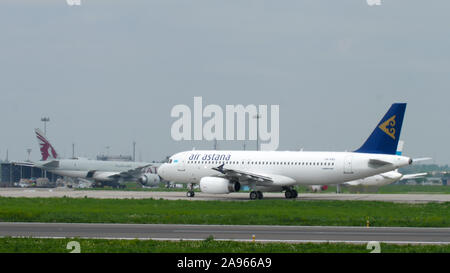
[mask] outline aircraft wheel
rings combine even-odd
[[[251,200],[255,200],[258,199],[258,193],[256,191],[252,191],[250,194],[250,198]]]
[[[260,200],[262,200],[264,197],[262,192],[261,191],[257,191],[257,198]]]
[[[194,191],[190,191],[188,192],[187,193],[187,197],[191,198],[195,197],[195,192]]]
[[[293,194],[293,198],[297,198],[298,196],[298,192],[295,190],[292,191],[294,195]]]
[[[285,193],[285,197],[288,199],[294,198],[293,197],[294,195],[292,191],[291,190],[287,190]]]

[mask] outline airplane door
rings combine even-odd
[[[344,174],[353,174],[352,163],[352,156],[346,156],[344,160]]]

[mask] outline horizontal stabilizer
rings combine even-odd
[[[418,174],[414,174],[404,175],[401,180],[406,180],[411,179],[420,178],[424,177],[428,175],[428,173],[416,173]]]
[[[42,165],[43,167],[48,168],[58,168],[59,166],[59,161],[55,160],[54,160],[52,161],[51,161]]]
[[[419,162],[432,160],[432,158],[428,157],[424,158],[420,158],[414,159],[413,160],[414,163]]]
[[[11,162],[13,165],[27,167],[35,167],[35,164],[32,162]]]

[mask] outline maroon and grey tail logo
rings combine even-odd
[[[46,138],[41,135],[40,133],[36,132],[36,136],[37,136],[40,147],[40,149],[42,157],[42,161],[45,161],[50,157],[54,158],[55,159],[57,158],[57,154],[55,150],[52,145],[48,142]],[[50,155],[51,152],[51,156]]]

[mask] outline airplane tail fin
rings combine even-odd
[[[404,116],[406,109],[406,103],[394,103],[370,136],[364,144],[357,150],[354,152],[361,153],[390,154],[394,155],[396,154],[403,122]]]
[[[40,129],[35,129],[36,136],[39,144],[42,157],[41,160],[44,161],[50,160],[59,158],[58,157],[58,155],[56,151],[44,135]]]

